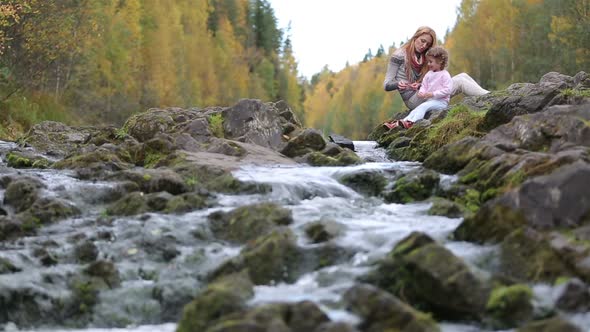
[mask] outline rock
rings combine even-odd
[[[44,121],[33,126],[23,138],[19,139],[19,144],[34,147],[37,152],[56,157],[63,157],[76,151],[80,145],[89,140],[92,135],[103,130],[102,128],[82,128],[70,127],[62,123],[51,121]]]
[[[559,255],[551,246],[549,241],[544,234],[529,228],[515,230],[501,242],[500,263],[499,269],[502,274],[522,281],[539,282],[555,282],[558,278],[566,276],[574,276],[575,274],[565,260],[563,256]]]
[[[302,273],[301,268],[303,254],[296,244],[296,240],[294,235],[290,229],[277,229],[268,234],[248,243],[242,250],[239,256],[226,262],[213,272],[212,276],[215,277],[233,273],[248,269],[249,276],[253,283],[257,285],[265,285],[283,281],[288,282],[292,282]]]
[[[226,138],[254,144],[272,149],[278,151],[285,145],[282,139],[282,134],[281,117],[278,113],[277,109],[258,100],[248,99],[243,99],[233,106],[223,110],[223,127]]]
[[[0,275],[5,274],[14,273],[22,271],[22,269],[16,266],[8,259],[1,257],[0,258]]]
[[[269,233],[278,226],[285,226],[291,224],[293,220],[291,211],[273,203],[267,202],[243,206],[226,213],[221,211],[214,212],[208,216],[209,226],[216,237],[228,241],[242,244]]]
[[[415,201],[425,200],[433,194],[437,187],[440,179],[438,174],[436,172],[428,170],[422,170],[424,171],[409,173],[403,176],[396,181],[391,191],[384,193],[385,201],[391,203],[407,203]]]
[[[435,321],[426,314],[416,310],[404,303],[394,296],[373,286],[361,284],[353,287],[344,294],[344,300],[351,311],[361,317],[362,321],[359,326],[360,330],[368,332],[393,331],[437,332],[441,331]]]
[[[353,151],[355,151],[354,145],[353,141],[343,136],[332,133],[328,136],[330,141],[337,144],[338,145],[343,148],[347,148]]]
[[[208,327],[213,326],[226,316],[246,309],[246,301],[253,296],[253,286],[246,273],[240,273],[238,274],[232,274],[211,282],[192,302],[185,306],[182,317],[178,324],[176,332],[206,331]]]
[[[491,316],[492,320],[492,326],[497,329],[505,329],[520,326],[533,319],[532,291],[527,285],[518,284],[517,285],[496,287],[492,292],[486,306],[486,314]]]
[[[387,257],[378,263],[377,268],[365,277],[366,281],[392,293],[404,297],[410,304],[433,313],[438,319],[450,319],[481,318],[485,308],[489,292],[489,285],[472,273],[467,265],[460,259],[455,256],[447,249],[437,243],[424,233],[414,232],[397,244]]]
[[[176,172],[170,169],[160,168],[156,169],[128,170],[117,173],[110,177],[111,180],[126,181],[131,181],[136,183],[142,192],[149,193],[160,192],[165,191],[173,195],[185,193],[191,191],[191,186]]]
[[[287,144],[280,152],[285,155],[289,157],[295,157],[302,156],[310,152],[319,151],[323,150],[326,145],[326,141],[324,139],[322,135],[318,130],[312,129],[305,129],[296,136],[288,141]]]
[[[518,329],[517,332],[583,332],[581,329],[564,319],[560,317],[555,317],[549,319],[537,321],[532,322]]]
[[[13,150],[6,154],[7,166],[15,168],[38,168],[43,169],[47,168],[51,166],[53,162],[41,156],[35,154],[29,151],[24,150],[24,151]]]
[[[590,289],[587,284],[576,278],[569,280],[564,284],[559,286],[559,294],[556,301],[556,307],[562,310],[572,312],[587,312],[590,308]]]
[[[387,184],[387,180],[380,170],[363,170],[358,172],[349,173],[344,175],[339,178],[339,182],[349,187],[362,194],[369,196],[377,196],[381,194]]]
[[[78,262],[83,263],[87,263],[95,261],[97,258],[99,253],[98,249],[95,244],[91,241],[87,241],[75,247],[74,252]]]
[[[83,273],[87,276],[91,277],[99,282],[109,288],[115,288],[120,286],[121,282],[120,276],[118,271],[116,267],[113,262],[108,261],[100,260],[92,263],[83,270]]]
[[[16,212],[21,212],[26,210],[31,207],[34,202],[40,197],[40,190],[47,187],[38,179],[29,177],[21,177],[13,180],[9,183],[4,194],[4,203],[13,206]]]
[[[342,231],[342,226],[336,222],[332,220],[323,220],[323,219],[316,222],[311,223],[305,226],[305,234],[309,237],[312,243],[321,243],[326,242],[330,240],[339,235]]]
[[[428,214],[431,215],[445,216],[451,218],[457,218],[462,217],[463,213],[459,205],[449,200],[443,198],[437,197],[433,198],[432,206],[428,209]]]
[[[147,203],[147,198],[143,192],[133,192],[126,195],[114,203],[106,210],[108,215],[121,216],[127,216],[139,214],[147,212],[149,209]]]
[[[332,157],[324,154],[321,152],[317,151],[306,154],[303,158],[303,162],[305,162],[313,166],[345,166],[362,164],[363,160],[357,155],[349,149],[344,149],[336,155]]]

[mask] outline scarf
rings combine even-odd
[[[423,74],[424,62],[425,55],[423,53],[418,60],[417,54],[412,51],[410,55],[406,53],[406,60],[409,55],[410,61],[409,59],[409,64],[410,65],[406,64],[406,76],[410,82],[420,82],[422,78]]]

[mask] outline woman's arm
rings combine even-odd
[[[390,61],[389,61],[387,70],[384,82],[384,87],[385,91],[390,91],[399,89],[399,84],[400,82],[396,80],[396,77],[400,68],[404,63],[404,59],[397,57],[395,55],[390,57]]]

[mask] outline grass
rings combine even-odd
[[[459,105],[452,108],[444,119],[433,125],[431,129],[429,130],[424,143],[430,147],[431,151],[434,151],[447,144],[453,143],[467,136],[481,137],[486,134],[477,130],[478,125],[482,122],[486,112],[479,112],[471,110],[466,105]]]
[[[5,140],[14,140],[25,133],[34,125],[43,121],[56,121],[64,123],[71,123],[73,118],[65,108],[65,107],[55,102],[52,96],[44,95],[31,95],[33,96],[15,94],[6,100],[0,102],[0,139]]]
[[[209,124],[209,128],[213,135],[219,138],[224,138],[223,119],[224,121],[223,116],[221,113],[216,113],[218,114],[211,115],[208,119]]]

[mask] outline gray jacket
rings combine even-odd
[[[398,89],[398,83],[402,81],[407,82],[415,82],[419,76],[412,69],[411,73],[414,76],[412,80],[409,80],[406,74],[405,49],[397,49],[390,58],[384,82],[384,87],[385,91],[392,91]],[[417,91],[413,90],[400,90],[399,92],[402,99],[409,109],[413,109],[425,100],[417,97]]]

